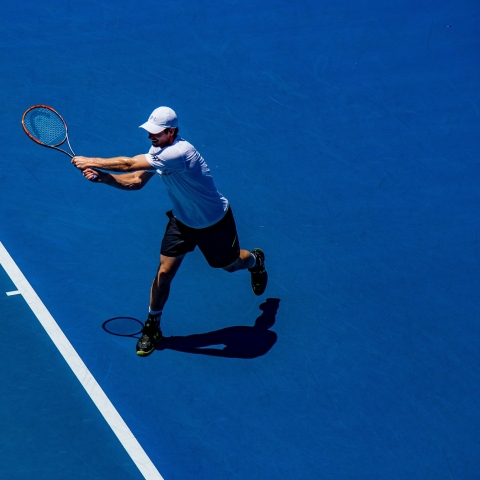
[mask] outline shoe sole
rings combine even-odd
[[[265,274],[265,285],[263,289],[257,293],[254,289],[252,284],[252,290],[255,295],[258,296],[262,295],[265,292],[268,281],[268,274],[265,269],[264,263],[265,259],[265,255],[262,249],[258,248],[252,249],[252,253],[257,253],[255,254],[259,255],[262,260],[264,270]]]
[[[148,351],[137,351],[136,353],[138,356],[145,357],[150,355],[155,349],[155,347]]]
[[[253,293],[257,296],[258,296],[262,295],[265,291],[267,286],[268,280],[268,275],[266,271],[265,272],[265,286],[261,291],[257,292],[252,288]]]

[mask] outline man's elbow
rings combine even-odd
[[[142,189],[144,185],[141,181],[134,181],[130,183],[129,183],[127,187],[128,190],[135,191]]]
[[[121,168],[123,172],[130,172],[135,171],[135,164],[134,159],[126,157],[123,157],[122,160],[122,168]]]
[[[133,190],[139,190],[143,188],[146,184],[149,178],[147,180],[142,174],[138,173],[137,173],[134,178],[130,185],[130,189]]]

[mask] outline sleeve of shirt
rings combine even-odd
[[[156,152],[156,149],[152,149],[145,155],[147,160],[154,169],[159,171],[168,170],[183,172],[185,169],[185,161],[184,156],[180,150],[180,149],[173,145]]]

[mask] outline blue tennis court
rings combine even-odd
[[[480,403],[479,254],[480,154],[479,42],[480,4],[471,0],[436,2],[429,0],[304,2],[126,2],[85,1],[80,3],[28,0],[4,5],[0,27],[0,121],[3,150],[0,160],[0,283],[1,341],[0,476],[11,479],[206,479],[476,479],[480,470]],[[150,285],[157,269],[160,244],[171,204],[161,180],[154,177],[142,191],[127,192],[86,181],[65,155],[34,144],[21,129],[21,114],[33,104],[52,105],[66,120],[74,153],[92,157],[146,154],[151,144],[140,126],[158,105],[170,106],[178,113],[180,134],[199,150],[233,209],[242,249],[263,248],[270,282],[262,297],[252,295],[248,271],[231,274],[209,267],[199,250],[187,255],[173,283],[161,323],[165,341],[149,358],[138,358],[134,347],[148,310]]]

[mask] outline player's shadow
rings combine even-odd
[[[181,336],[164,337],[157,347],[158,351],[168,349],[188,353],[223,357],[249,359],[261,356],[267,353],[277,341],[277,334],[269,329],[274,325],[277,311],[279,307],[280,299],[274,298],[269,298],[258,307],[263,312],[256,320],[254,326],[233,326],[206,333]]]

